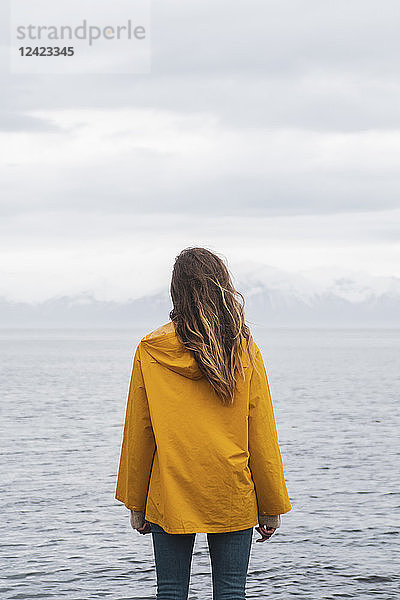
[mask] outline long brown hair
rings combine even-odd
[[[192,351],[200,370],[225,405],[233,404],[238,372],[244,380],[245,376],[242,361],[242,354],[246,343],[249,358],[253,366],[255,362],[253,341],[249,327],[245,324],[244,309],[244,296],[233,287],[229,271],[223,260],[217,255],[204,247],[187,247],[175,259],[172,276],[170,290],[174,308],[169,315],[174,324],[177,336],[187,349]]]

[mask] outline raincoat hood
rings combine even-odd
[[[193,355],[178,339],[175,330],[174,324],[171,321],[144,337],[141,341],[141,345],[146,351],[157,363],[187,378],[195,380],[201,379],[203,376]]]

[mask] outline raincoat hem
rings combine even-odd
[[[238,523],[229,525],[213,526],[201,525],[193,527],[177,528],[171,528],[167,525],[162,524],[161,519],[160,520],[147,515],[145,517],[146,520],[159,525],[161,527],[168,533],[173,534],[209,533],[225,533],[243,530],[248,528],[258,526],[258,519],[253,519],[245,523]]]
[[[145,511],[145,507],[139,507],[138,505],[128,504],[121,498],[117,496],[115,496],[115,499],[124,504],[127,509],[132,510],[136,512],[143,512]]]

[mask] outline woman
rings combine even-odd
[[[267,377],[261,354],[245,322],[243,307],[236,297],[242,295],[234,289],[227,267],[219,257],[205,248],[190,247],[183,250],[175,259],[170,290],[173,304],[169,322],[141,339],[135,353],[128,397],[116,492],[115,497],[131,510],[131,526],[142,534],[151,533],[156,564],[158,600],[187,599],[195,533],[206,532],[212,565],[214,599],[245,599],[245,586],[254,525],[261,535],[260,542],[267,541],[280,525],[280,515],[291,510],[284,474]]]

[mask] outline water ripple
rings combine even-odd
[[[1,550],[2,600],[41,598],[84,600],[103,598],[114,600],[148,600],[155,597],[156,581],[151,536],[140,536],[130,528],[128,512],[114,497],[127,385],[131,369],[132,350],[138,340],[131,332],[109,331],[103,333],[21,332],[0,337],[1,382],[5,384],[0,432],[2,443],[2,518],[0,522]],[[294,510],[282,517],[282,526],[267,544],[252,544],[247,587],[247,598],[330,600],[341,598],[396,600],[399,588],[398,533],[393,517],[399,506],[398,450],[395,443],[399,429],[399,366],[393,358],[400,356],[398,331],[277,331],[257,335],[269,374],[288,489]],[[206,600],[212,597],[210,563],[205,533],[196,536],[189,598]]]

